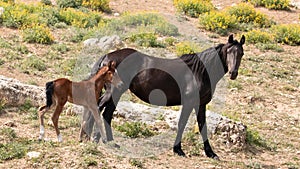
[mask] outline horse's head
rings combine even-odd
[[[239,67],[241,62],[242,56],[244,55],[243,46],[244,42],[245,44],[245,36],[243,35],[239,43],[238,41],[233,39],[233,35],[230,35],[228,39],[228,43],[224,45],[223,49],[223,54],[225,54],[226,64],[227,65],[231,81],[237,78],[238,72]]]

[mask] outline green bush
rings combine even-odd
[[[272,43],[276,42],[273,40],[275,40],[273,34],[263,31],[259,30],[253,30],[251,31],[250,31],[246,33],[245,32],[245,36],[247,40],[247,41],[245,42],[254,44],[259,43]]]
[[[261,6],[265,7],[269,9],[281,10],[285,10],[289,9],[290,0],[243,0],[249,2],[255,5],[256,6]]]
[[[45,5],[52,5],[52,4],[51,0],[41,0],[41,3]]]
[[[58,0],[56,1],[58,6],[61,8],[80,8],[82,5],[82,0]]]
[[[19,28],[24,25],[26,25],[30,23],[35,23],[37,22],[37,18],[36,17],[34,21],[33,18],[33,16],[31,16],[32,10],[31,11],[31,6],[22,4],[15,4],[1,3],[1,6],[5,9],[3,14],[1,16],[2,20],[2,24],[7,27],[15,28]]]
[[[36,24],[29,27],[23,29],[22,32],[23,39],[25,42],[32,43],[48,44],[52,44],[54,42],[54,38],[52,34],[51,33],[50,29],[46,26],[44,25],[40,25]]]
[[[175,45],[176,55],[179,56],[183,55],[184,54],[191,54],[203,51],[200,49],[202,48],[199,48],[197,44],[191,42],[185,41],[183,42],[181,42]]]
[[[274,33],[275,39],[277,42],[284,43],[290,45],[300,45],[300,25],[298,24],[285,24],[281,25],[275,25],[271,27],[271,31]]]
[[[174,0],[174,4],[178,11],[183,12],[187,15],[188,15],[192,17],[198,17],[200,14],[208,12],[214,9],[214,7],[210,0]]]
[[[140,46],[147,47],[164,47],[163,44],[158,42],[157,40],[157,36],[153,33],[137,33],[139,34],[134,34],[129,37],[128,40],[131,42],[133,42]]]
[[[202,15],[199,16],[199,23],[207,30],[219,33],[220,34],[226,34],[232,29],[236,28],[237,26],[236,18],[234,16],[230,15],[229,16],[227,12],[219,12],[213,11],[215,12],[206,13]]]
[[[2,24],[7,27],[15,28],[19,28],[28,26],[39,23],[40,24],[53,25],[59,22],[59,11],[57,8],[40,4],[36,5],[30,4],[9,4],[5,3],[1,4],[0,2],[0,5],[4,7],[5,9],[3,15],[1,16]]]
[[[258,11],[256,11],[254,7],[252,5],[245,3],[241,3],[239,4],[231,7],[227,9],[228,13],[233,16],[235,16],[237,21],[240,23],[244,23],[253,24],[260,27],[269,27],[271,26],[271,22],[267,17],[267,16]]]
[[[29,149],[28,146],[29,145],[23,145],[25,144],[20,142],[16,142],[12,141],[14,142],[3,143],[5,144],[1,143],[0,144],[0,162],[6,160],[18,159],[22,158],[26,155],[26,151]]]
[[[110,12],[111,10],[109,6],[109,0],[83,0],[82,5],[89,8],[96,10],[98,10],[106,12]]]
[[[149,129],[145,123],[138,122],[134,122],[130,123],[129,122],[125,122],[125,123],[121,125],[116,127],[117,130],[121,132],[124,132],[126,136],[133,138],[144,137],[150,137],[154,135],[155,133]]]
[[[160,22],[160,20],[165,20],[159,14],[155,13],[154,13],[138,12],[140,13],[130,14],[125,14],[121,19],[122,24],[126,25],[127,26],[138,26],[142,25],[144,26],[153,25],[158,22]]]
[[[60,19],[67,24],[77,27],[81,28],[85,28],[97,26],[100,21],[102,17],[96,12],[84,12],[76,9],[70,8],[66,8],[68,9],[61,10],[60,13]]]

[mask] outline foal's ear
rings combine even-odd
[[[242,46],[245,42],[245,36],[243,34],[242,37],[240,41],[240,43]]]
[[[231,34],[228,39],[228,43],[233,43],[234,42],[233,35],[234,34]]]
[[[116,65],[116,62],[114,61],[110,61],[108,64],[109,69],[115,69]]]

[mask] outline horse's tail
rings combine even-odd
[[[46,107],[50,108],[53,103],[52,96],[54,92],[54,83],[52,80],[51,82],[47,82],[46,85]]]

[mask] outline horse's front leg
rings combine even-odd
[[[204,150],[207,157],[212,158],[218,160],[219,160],[219,158],[213,151],[210,145],[207,135],[206,115],[206,105],[200,105],[198,110],[196,107],[197,119],[199,130],[201,134],[204,144]]]
[[[180,156],[186,156],[181,147],[181,141],[183,133],[184,130],[186,125],[191,112],[193,109],[193,107],[188,105],[183,105],[180,117],[178,124],[178,129],[176,138],[175,143],[173,148],[173,152],[179,155]]]

